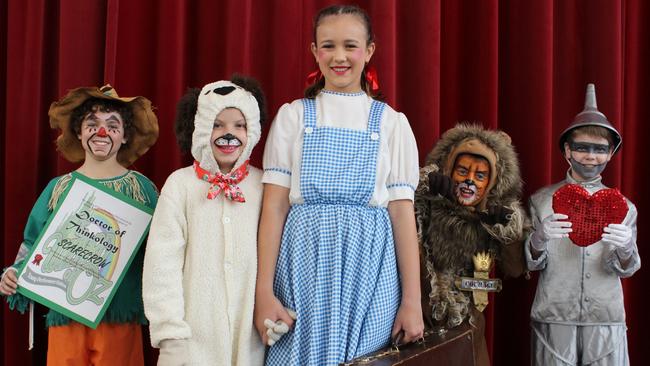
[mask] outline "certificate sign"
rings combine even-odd
[[[153,210],[121,194],[99,184],[77,173],[72,173],[72,179],[33,247],[20,272],[18,282],[18,292],[31,299],[59,312],[68,317],[93,328],[97,327],[148,231]]]

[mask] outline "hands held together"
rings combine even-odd
[[[267,329],[266,334],[268,338],[265,343],[269,346],[273,346],[282,336],[288,332],[290,328],[289,325],[282,320],[279,320],[275,322],[268,319],[264,319],[264,325]],[[286,311],[293,320],[297,319],[297,314],[291,309],[286,308],[285,307]]]
[[[292,310],[284,307],[274,294],[264,296],[257,296],[254,317],[254,324],[262,341],[265,345],[272,346],[285,334],[293,327],[294,320],[297,320],[297,314]]]

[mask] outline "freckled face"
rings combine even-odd
[[[316,31],[316,42],[311,45],[312,52],[325,79],[325,89],[339,92],[352,93],[361,91],[361,77],[365,64],[370,61],[375,49],[375,42],[367,44],[368,35],[364,23],[358,16],[350,14],[328,16],[322,19]]]
[[[466,154],[461,154],[456,160],[452,174],[452,179],[454,183],[454,191],[459,203],[464,206],[474,206],[478,204],[485,194],[486,187],[489,185],[490,177],[490,168],[488,163],[485,159]]]
[[[114,158],[123,144],[127,142],[125,135],[124,125],[120,114],[116,112],[108,112],[96,111],[90,113],[83,119],[78,137],[86,153],[86,157],[102,161]]]

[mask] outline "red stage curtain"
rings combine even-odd
[[[650,172],[644,162],[643,139],[650,137],[649,127],[642,125],[643,102],[649,99],[650,74],[646,65],[650,64],[650,22],[650,4],[642,0],[535,0],[527,1],[505,0],[369,0],[356,2],[372,15],[378,47],[373,60],[389,103],[407,115],[417,138],[421,163],[441,133],[460,121],[476,121],[508,132],[520,155],[526,197],[542,186],[563,179],[567,166],[557,149],[557,136],[582,108],[586,83],[595,82],[599,107],[623,134],[624,146],[605,172],[604,179],[608,185],[620,188],[639,208],[639,243],[642,253],[650,232],[645,226],[644,213],[650,212],[650,195],[642,193]],[[1,0],[0,5],[0,73],[3,84],[0,112],[4,119],[0,133],[2,143],[0,165],[4,178],[0,184],[3,218],[0,222],[3,238],[0,263],[10,265],[21,241],[22,229],[34,200],[51,178],[76,168],[57,156],[53,143],[56,133],[49,128],[47,116],[48,105],[74,87],[110,83],[124,96],[145,95],[153,101],[160,121],[161,135],[155,147],[134,166],[161,186],[170,173],[188,162],[179,155],[172,127],[176,103],[187,87],[197,87],[239,71],[260,79],[269,100],[269,115],[273,116],[281,104],[300,97],[306,75],[316,67],[309,50],[312,18],[316,11],[334,1],[279,0],[275,1],[231,0],[171,1]],[[535,289],[535,276],[531,279],[506,280],[503,292],[493,298],[487,310],[489,346],[494,365],[523,365],[529,360],[529,312]],[[11,312],[3,304],[1,314],[0,354],[5,365],[41,363],[44,351],[43,338],[37,352],[26,352],[27,318]],[[650,277],[644,268],[630,279],[624,280],[630,354],[633,365],[643,363],[642,327],[650,325],[649,313],[642,311],[642,283]],[[260,166],[264,140],[253,154],[253,164]]]

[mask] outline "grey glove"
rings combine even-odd
[[[189,356],[188,343],[187,339],[166,339],[160,342],[160,351],[157,366],[181,366],[188,365]]]

